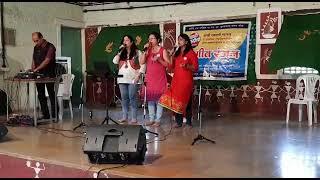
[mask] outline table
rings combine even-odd
[[[30,97],[30,83],[38,84],[39,83],[55,83],[54,88],[56,101],[57,102],[57,96],[56,98],[57,90],[57,84],[59,84],[59,81],[56,80],[60,78],[47,78],[29,79],[23,79],[11,77],[4,79],[5,82],[21,83],[26,83],[27,85],[28,90],[27,91],[27,97],[29,102]],[[34,101],[33,110],[34,122],[34,126],[36,127],[38,123],[37,114],[37,107],[36,109],[37,102],[36,89],[36,85],[34,88]],[[9,121],[9,93],[7,93],[7,121]],[[52,121],[52,119],[45,119],[47,120],[42,119],[44,120],[39,120],[39,122],[42,121],[40,122]],[[57,114],[57,103],[56,103],[55,104],[55,110]],[[56,114],[55,121],[57,121],[57,116]],[[28,102],[28,105],[29,107],[29,103]],[[29,110],[28,111],[29,113]]]

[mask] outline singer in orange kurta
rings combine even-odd
[[[188,104],[193,92],[193,73],[198,71],[198,58],[196,53],[191,49],[187,52],[176,52],[177,56],[175,56],[172,63],[171,68],[173,68],[174,73],[170,88],[162,95],[159,101],[159,104],[166,108],[167,108],[179,114],[184,114]]]

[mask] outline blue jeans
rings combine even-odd
[[[123,115],[123,119],[128,119],[129,105],[130,103],[132,120],[137,120],[137,93],[138,85],[136,84],[126,84],[123,83],[119,84],[119,87],[121,95],[121,102]]]
[[[161,117],[163,112],[163,107],[157,103],[159,102],[157,101],[148,101],[148,106],[149,116],[149,120],[152,121],[160,122]]]

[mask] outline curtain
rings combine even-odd
[[[273,49],[272,53],[268,67],[271,70],[277,70],[288,67],[294,66],[305,67],[309,67],[320,71],[320,48],[319,44],[320,40],[320,14],[312,14],[310,15],[305,15],[285,16],[282,27],[277,40]]]

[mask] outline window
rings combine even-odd
[[[16,30],[14,29],[9,28],[5,28],[4,35],[5,43],[6,45],[15,46],[16,42]]]
[[[288,75],[292,75],[297,74],[297,75],[306,74],[316,74],[320,73],[316,70],[312,68],[304,67],[287,67],[289,68],[284,68],[284,74]]]

